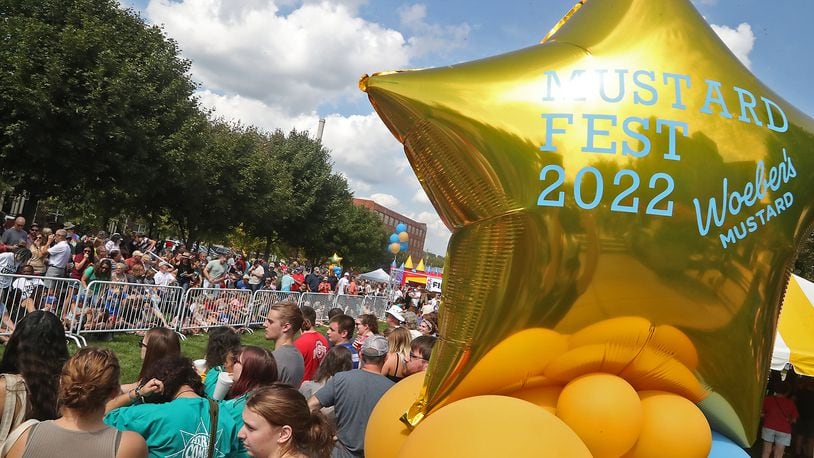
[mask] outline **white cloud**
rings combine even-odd
[[[375,193],[370,196],[370,199],[383,206],[393,209],[399,206],[400,202],[398,198],[390,194],[382,193]]]
[[[431,203],[426,193],[423,188],[419,188],[413,196],[411,201],[423,204],[429,204]]]
[[[747,68],[751,68],[751,62],[748,56],[754,47],[755,37],[750,24],[744,22],[738,25],[736,29],[723,25],[710,24],[716,33],[736,56]]]
[[[278,129],[316,132],[320,117],[327,119],[322,142],[331,152],[335,170],[343,175],[356,196],[370,196],[379,203],[428,224],[427,249],[440,253],[444,252],[449,235],[421,189],[400,145],[369,106],[364,95],[358,90],[357,81],[362,74],[414,66],[417,59],[446,54],[466,44],[471,29],[468,24],[443,25],[434,23],[423,3],[399,8],[399,30],[366,20],[360,13],[367,0],[150,0],[144,11],[149,21],[163,26],[167,35],[177,41],[184,57],[192,61],[191,75],[201,88],[197,95],[203,106],[214,109],[215,115],[270,131]],[[127,4],[133,0],[120,0]]]

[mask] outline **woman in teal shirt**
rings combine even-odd
[[[244,346],[235,360],[232,374],[234,382],[225,400],[219,402],[222,412],[231,416],[237,425],[238,431],[243,425],[242,413],[245,407],[247,398],[251,392],[257,388],[275,383],[278,379],[278,374],[276,362],[270,350],[255,346]],[[240,451],[240,456],[248,456],[241,444]]]
[[[217,410],[217,422],[213,431],[210,413],[212,407],[209,400],[204,397],[203,385],[189,358],[173,356],[159,360],[146,375],[147,384],[143,387],[124,394],[109,403],[105,423],[118,429],[138,432],[146,440],[150,457],[207,457],[210,443],[214,437],[213,456],[222,457],[240,456],[237,432],[238,428],[231,413]],[[134,401],[144,399],[144,404],[131,405]]]
[[[240,337],[231,327],[217,327],[209,330],[208,334],[209,336],[206,351],[206,367],[208,368],[204,382],[204,387],[207,397],[212,398],[218,377],[220,372],[232,372],[235,358],[240,349],[241,342]]]

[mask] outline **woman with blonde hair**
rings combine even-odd
[[[385,376],[392,381],[397,382],[406,376],[406,365],[410,351],[411,335],[409,330],[403,327],[397,327],[387,336],[389,352],[382,368],[381,374]]]
[[[318,412],[312,414],[304,396],[291,386],[276,384],[259,388],[249,396],[243,415],[244,425],[237,434],[251,457],[276,458],[288,457],[294,458],[330,457],[334,441],[334,431],[322,414]]]
[[[116,355],[111,350],[88,347],[80,350],[64,364],[59,380],[59,398],[61,418],[40,422],[33,425],[16,440],[6,456],[14,458],[36,456],[59,456],[70,450],[71,456],[104,457],[146,457],[148,452],[145,440],[136,432],[122,432],[103,424],[106,402],[118,395],[120,368]]]

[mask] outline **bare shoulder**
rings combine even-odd
[[[148,454],[148,449],[144,438],[138,433],[131,431],[123,431],[117,455],[115,456],[118,458],[145,458]]]

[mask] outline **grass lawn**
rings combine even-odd
[[[88,346],[92,346],[111,349],[115,352],[119,360],[121,368],[121,383],[130,383],[135,381],[141,367],[140,350],[139,343],[142,337],[133,334],[115,333],[112,341],[107,342],[88,337]],[[181,341],[182,353],[193,360],[204,358],[207,341],[207,334],[191,335]],[[254,345],[270,349],[274,348],[273,342],[265,340],[263,329],[259,329],[252,333],[242,334],[241,340],[244,345]],[[71,342],[68,347],[71,355],[77,350],[76,346]]]
[[[89,346],[111,349],[115,352],[119,360],[121,368],[121,384],[135,382],[141,367],[140,350],[139,343],[142,337],[133,334],[121,333],[115,333],[112,341],[107,342],[96,339],[94,335],[86,336]],[[197,335],[188,336],[186,340],[181,340],[182,353],[193,360],[204,358],[208,338],[206,333]],[[257,329],[252,333],[241,334],[242,345],[253,345],[273,350],[274,346],[272,342],[265,340],[264,335],[264,329]],[[75,353],[78,347],[70,340],[68,347],[70,354]],[[323,326],[316,326],[321,333],[326,334],[327,328]],[[0,357],[5,348],[0,346]]]

